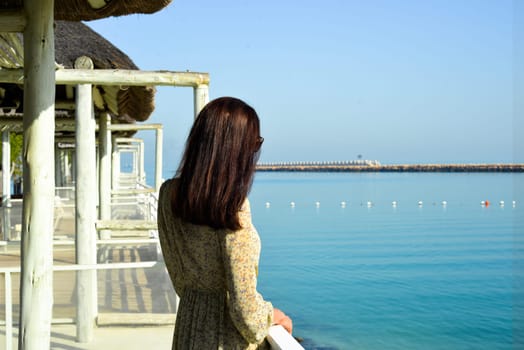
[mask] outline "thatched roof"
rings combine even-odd
[[[56,21],[55,26],[55,59],[58,65],[68,68],[74,68],[74,62],[78,57],[87,56],[93,61],[95,69],[139,69],[128,56],[82,22]],[[147,120],[154,108],[154,97],[155,91],[154,87],[126,86],[94,86],[93,94],[96,110],[100,112],[109,112],[118,121],[126,123]],[[0,68],[23,68],[23,40],[21,34],[0,33]],[[0,108],[14,108],[17,112],[22,113],[23,86],[12,84],[0,83]],[[56,100],[63,102],[72,101],[71,91],[68,92],[65,86],[57,86],[56,95]],[[61,105],[57,103],[56,109],[60,111]]]
[[[118,16],[136,13],[142,13],[147,14],[156,12],[167,6],[172,0],[84,0],[55,0],[55,19],[62,20],[75,20],[73,21],[98,19],[113,16]],[[91,4],[102,3],[102,7],[95,9]]]
[[[73,68],[75,60],[81,56],[87,56],[93,61],[95,69],[139,69],[128,56],[86,25],[80,22],[56,21],[55,34],[55,58],[57,63],[67,68]],[[99,91],[104,100],[104,104],[111,113],[123,120],[130,119],[138,121],[143,121],[147,119],[154,109],[154,87],[146,87],[134,86],[128,87],[104,86],[99,87]],[[103,111],[104,105],[98,103],[97,107]]]
[[[118,16],[139,13],[147,14],[156,12],[167,6],[172,0],[55,0],[55,11],[54,15],[56,20],[69,20],[74,21],[91,20],[114,16]],[[7,10],[5,9],[13,10],[23,8],[23,0],[0,0],[0,9]]]
[[[96,68],[123,69],[139,69],[127,55],[103,37],[81,22],[61,21],[55,21],[55,61],[66,68],[73,68],[75,60],[81,56],[89,56],[93,61]]]

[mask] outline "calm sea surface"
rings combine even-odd
[[[294,318],[295,335],[305,338],[308,349],[524,349],[524,174],[375,173],[257,173],[250,197],[253,219],[262,240],[259,286],[262,295]],[[481,201],[490,201],[490,206],[482,206]]]

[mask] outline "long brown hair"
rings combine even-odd
[[[207,104],[198,115],[193,125],[186,143],[185,151],[176,175],[178,179],[177,187],[173,193],[172,202],[173,214],[183,220],[196,224],[206,225],[219,229],[225,228],[235,230],[241,227],[239,220],[238,213],[251,187],[261,144],[259,119],[255,110],[243,101],[230,97],[223,97],[214,100]]]

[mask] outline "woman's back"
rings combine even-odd
[[[171,197],[175,188],[176,180],[168,180],[163,185],[160,192],[158,219],[161,244],[165,262],[177,293],[181,297],[172,349],[253,349],[260,348],[257,344],[262,342],[272,321],[272,306],[256,292],[256,278],[260,248],[259,236],[251,223],[247,201],[240,212],[240,220],[243,228],[237,231],[224,229],[218,230],[202,225],[195,225],[181,220],[172,214]]]

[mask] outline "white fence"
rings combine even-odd
[[[97,240],[97,244],[157,244],[157,252],[160,253],[158,237],[156,229],[156,215],[158,196],[153,190],[143,185],[135,185],[135,188],[123,188],[113,193],[112,207],[118,211],[129,205],[139,209],[141,216],[146,220],[110,220],[97,222],[97,230],[107,229],[112,230],[148,230],[150,234],[150,239],[117,239]],[[20,267],[11,267],[9,268],[0,268],[0,274],[4,274],[5,304],[5,322],[0,321],[0,325],[5,325],[5,350],[12,350],[13,339],[12,274],[20,274]],[[135,268],[150,268],[156,265],[158,261],[149,261],[147,262],[114,263],[87,265],[62,265],[53,267],[53,272],[72,271],[101,270],[114,270]],[[280,326],[272,326],[269,331],[268,339],[273,350],[304,350],[302,346]],[[74,188],[69,187],[57,189],[57,194],[60,203],[55,203],[59,208],[73,205],[61,201],[70,202],[74,201]],[[56,240],[53,245],[75,245],[74,240]],[[53,320],[62,322],[74,323],[74,318],[65,320]],[[0,245],[7,246],[7,242],[0,241]]]
[[[12,350],[13,323],[12,316],[12,273],[20,273],[20,267],[13,267],[11,268],[4,268],[0,269],[0,273],[5,275],[4,283],[5,289],[5,313],[6,317],[5,324],[5,350]],[[76,265],[54,266],[53,269],[54,272],[65,271],[75,271],[98,270],[116,269],[139,268],[149,268],[155,266],[158,262],[121,263],[86,265]]]

